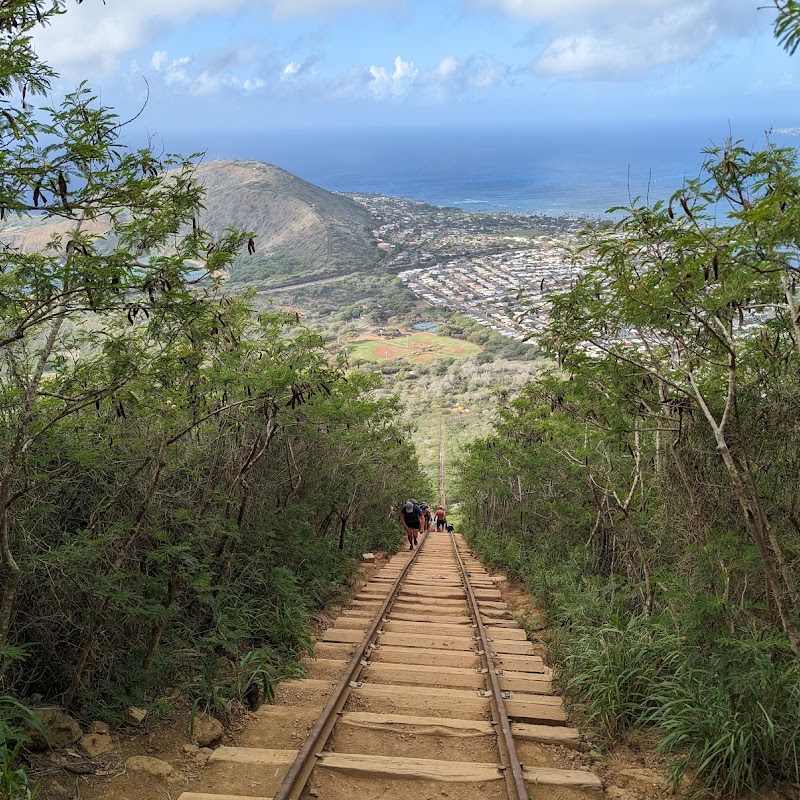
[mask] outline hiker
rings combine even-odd
[[[446,521],[446,514],[444,508],[440,505],[437,509],[435,513],[436,528],[437,532],[441,532],[445,530]]]
[[[409,550],[413,550],[414,546],[418,544],[418,537],[423,524],[422,521],[424,517],[422,510],[414,499],[408,499],[401,509],[400,515],[409,543]]]
[[[423,513],[422,525],[422,529],[423,533],[428,533],[430,529],[432,517],[430,509],[427,503],[423,502],[420,503],[420,507]]]

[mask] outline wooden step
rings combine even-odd
[[[419,634],[386,632],[378,636],[378,641],[382,646],[415,647],[430,649],[443,649],[453,651],[472,651],[476,649],[476,643],[471,637],[463,636],[443,636]],[[500,641],[497,645],[504,645]]]
[[[451,689],[434,687],[418,686],[411,688],[405,686],[374,683],[365,683],[362,687],[352,690],[351,696],[373,702],[383,699],[399,709],[408,706],[421,705],[433,712],[434,710],[448,712],[450,716],[456,710],[461,713],[480,713],[489,708],[489,699],[480,696],[476,690]],[[550,722],[545,711],[542,719],[535,719],[536,722]],[[525,707],[525,711],[532,713],[532,707],[528,702]],[[526,716],[525,721],[534,721]]]
[[[527,723],[562,726],[566,726],[566,716],[560,698],[544,696],[526,696],[529,698],[536,697],[536,700],[528,699],[514,699],[512,693],[512,699],[505,701],[505,706],[508,717],[514,721]],[[559,700],[558,704],[547,701]]]
[[[485,720],[470,720],[396,714],[383,714],[364,712],[344,712],[340,717],[340,724],[378,731],[387,731],[406,734],[460,738],[494,736],[495,730],[491,723]],[[561,730],[553,727],[547,730]]]
[[[579,746],[581,740],[579,732],[576,728],[512,722],[511,727],[513,736],[522,741],[528,741],[551,745],[559,745],[570,748],[575,749]]]
[[[454,601],[448,601],[449,605],[441,604],[432,605],[415,602],[405,602],[400,600],[395,603],[391,611],[391,615],[404,614],[434,614],[440,616],[450,616],[459,618],[467,614],[467,605],[466,600],[452,604]]]
[[[351,776],[377,778],[411,779],[451,783],[481,783],[504,779],[498,765],[487,763],[460,762],[415,758],[405,758],[359,754],[322,752],[318,758],[318,765],[324,769],[334,770]],[[594,792],[602,794],[602,784],[599,778],[591,772],[542,768],[523,768],[523,774],[527,783],[543,786]]]
[[[455,738],[486,737],[496,737],[495,727],[488,720],[468,720],[454,718],[372,713],[366,712],[344,712],[340,717],[340,724],[372,730],[422,736],[437,736]],[[512,723],[512,734],[522,741],[526,741],[577,748],[580,742],[579,732],[573,728],[521,723]]]
[[[365,630],[357,630],[333,628],[329,628],[322,634],[322,642],[358,644],[364,639]]]
[[[480,658],[472,651],[452,651],[437,649],[401,647],[381,645],[380,649],[372,651],[369,655],[369,659],[378,663],[397,663],[428,666],[437,666],[473,669],[480,665]]]
[[[404,633],[411,633],[431,635],[470,637],[478,630],[470,627],[468,622],[452,623],[407,622],[390,618],[382,627],[385,632]]]
[[[510,691],[514,693],[551,694],[553,690],[551,678],[540,673],[505,672],[498,677],[501,690]]]
[[[471,618],[465,610],[460,614],[456,612],[447,615],[409,611],[397,611],[393,609],[388,616],[391,621],[426,622],[444,624],[470,624]]]
[[[591,772],[576,770],[565,770],[550,768],[523,767],[523,773],[526,783],[544,787],[562,788],[595,793],[602,797],[604,792],[602,782],[598,776]]]
[[[373,755],[323,752],[319,755],[318,762],[319,767],[338,771],[349,775],[376,778],[400,778],[455,783],[479,783],[502,779],[502,774],[497,765],[415,758],[403,758]]]
[[[507,654],[501,654],[493,658],[495,668],[510,672],[521,672],[550,674],[551,672],[540,657],[535,655],[531,656],[518,656]]]
[[[371,666],[365,667],[362,672],[362,678],[367,682],[396,683],[409,685],[432,686],[437,686],[449,688],[460,688],[483,689],[486,684],[485,676],[476,672],[475,669],[427,666],[421,666],[414,664],[394,664],[383,662],[372,662]]]

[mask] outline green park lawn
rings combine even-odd
[[[466,341],[424,332],[416,332],[389,339],[377,340],[373,339],[357,341],[350,346],[351,357],[355,359],[365,359],[379,362],[399,358],[403,358],[413,363],[426,363],[445,356],[462,359],[478,354],[483,349],[476,344]]]

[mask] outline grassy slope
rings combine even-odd
[[[295,280],[361,271],[375,266],[380,259],[372,235],[373,220],[365,208],[346,197],[328,192],[277,167],[259,162],[226,160],[207,163],[198,168],[198,177],[208,190],[202,223],[217,234],[227,227],[238,227],[255,232],[256,253],[239,257],[230,276],[233,282],[251,282],[260,286],[277,285]]]

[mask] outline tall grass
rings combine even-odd
[[[754,797],[760,788],[786,781],[800,797],[800,667],[783,639],[741,631],[737,637],[715,635],[713,622],[701,600],[686,591],[676,593],[660,612],[649,617],[637,612],[625,577],[586,578],[576,554],[559,560],[550,553],[525,551],[517,540],[506,538],[500,531],[467,532],[471,544],[486,562],[499,566],[546,603],[553,635],[551,652],[557,680],[571,706],[601,746],[609,746],[631,729],[646,728],[660,735],[659,751],[673,756],[671,778],[676,789],[691,774],[693,788],[704,797],[740,799],[744,793]]]
[[[759,787],[774,781],[789,781],[800,787],[800,670],[795,660],[785,656],[781,642],[752,640],[724,640],[717,643],[718,650],[705,659],[699,654],[684,654],[675,671],[663,677],[660,688],[654,695],[655,706],[647,719],[664,734],[659,746],[662,751],[677,754],[671,775],[676,786],[688,769],[696,772],[695,783],[719,796],[733,796],[746,792],[754,796]]]
[[[562,629],[555,635],[553,653],[558,666],[559,679],[569,700],[606,742],[612,741],[625,731],[640,724],[644,716],[655,709],[657,689],[665,676],[674,673],[679,656],[678,641],[644,616],[633,616],[626,620],[611,620],[600,626],[572,626]]]

